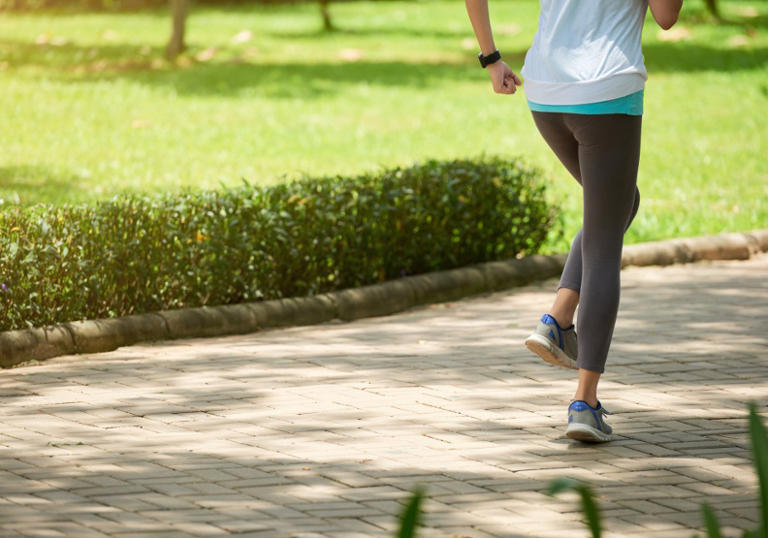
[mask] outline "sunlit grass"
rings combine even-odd
[[[3,112],[0,133],[0,196],[6,203],[73,202],[105,198],[124,191],[173,191],[185,188],[214,188],[241,182],[269,183],[303,175],[348,174],[435,157],[450,158],[486,153],[521,156],[544,169],[552,183],[552,195],[565,210],[569,236],[579,226],[580,200],[578,190],[535,131],[523,95],[495,96],[475,57],[476,47],[461,1],[334,3],[331,10],[340,32],[322,33],[316,5],[193,9],[188,28],[189,52],[174,66],[161,60],[170,22],[164,13],[0,15],[0,96]],[[675,33],[661,35],[649,19],[645,32],[645,53],[649,71],[640,180],[643,205],[627,239],[634,241],[768,226],[768,144],[764,119],[768,114],[768,6],[760,2],[725,2],[725,14],[750,24],[714,24],[694,1],[688,3]],[[536,27],[536,1],[492,3],[498,45],[513,69],[518,69]]]

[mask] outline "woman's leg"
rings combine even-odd
[[[557,289],[555,298],[549,313],[557,322],[561,328],[567,328],[573,326],[573,320],[579,300],[579,292],[564,286],[561,286]]]
[[[581,295],[584,278],[584,255],[589,266],[586,277],[585,299],[586,305],[580,310],[579,343],[579,382],[574,399],[587,402],[591,407],[598,407],[597,386],[604,367],[616,317],[620,287],[619,275],[623,234],[629,227],[638,210],[640,197],[636,182],[640,143],[641,117],[613,115],[598,117],[552,114],[533,112],[534,120],[544,138],[564,165],[584,188],[583,174],[589,184],[584,193],[585,225],[574,238],[551,312],[552,316],[565,326],[570,323]],[[628,192],[633,192],[628,212],[626,202]],[[585,228],[590,235],[584,248],[583,239]],[[622,223],[620,235],[616,233],[618,223]],[[601,305],[599,301],[604,294],[607,300]],[[601,283],[601,275],[608,275],[607,280]]]
[[[581,231],[579,231],[573,241],[558,287],[555,299],[549,313],[558,323],[563,328],[571,327],[578,303],[581,284]],[[581,183],[581,173],[579,163],[579,145],[573,134],[565,124],[564,115],[557,113],[547,113],[532,111],[534,122],[544,139],[564,166],[579,183]]]
[[[578,231],[572,242],[568,257],[558,285],[557,294],[549,313],[557,320],[561,327],[567,327],[571,325],[579,299],[582,279],[582,230]],[[545,113],[533,111],[533,116],[535,124],[545,140],[558,158],[575,179],[581,184],[581,171],[579,161],[579,143],[570,129],[565,123],[565,115],[556,113]],[[636,188],[632,211],[625,227],[625,231],[629,228],[639,208],[640,198],[640,191]]]
[[[581,368],[578,371],[578,385],[573,399],[577,401],[583,401],[593,408],[598,408],[599,402],[597,395],[597,389],[601,373],[594,371]]]
[[[584,196],[584,212],[581,242],[582,273],[577,331],[579,335],[577,365],[582,369],[597,373],[603,373],[619,306],[621,256],[624,232],[633,215],[637,203],[636,184],[640,152],[641,117],[617,114],[592,116],[568,114],[564,121],[573,133],[579,145],[578,155]],[[596,401],[596,383],[585,383],[595,375],[586,374],[576,394]]]
[[[582,230],[579,230],[573,240],[558,287],[556,296],[549,313],[557,320],[561,327],[567,327],[571,325],[579,301],[582,279]],[[581,184],[581,170],[579,160],[579,143],[570,129],[565,123],[565,115],[556,113],[545,113],[533,111],[533,116],[535,124],[545,140],[558,158],[575,179]],[[637,213],[640,201],[640,193],[636,186],[632,210],[624,228],[625,232],[629,227]]]

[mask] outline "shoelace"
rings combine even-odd
[[[603,431],[603,426],[610,428],[605,421],[605,416],[614,414],[607,410],[598,399],[599,408],[597,409],[591,408],[588,403],[585,405],[589,406],[596,415],[595,417],[598,422],[597,426],[600,431]],[[571,404],[577,400],[571,400]],[[569,424],[570,422],[570,415],[569,417]]]
[[[601,431],[606,427],[611,428],[607,424],[605,420],[605,416],[608,415],[612,415],[612,413],[606,409],[600,403],[600,407],[597,411],[599,415],[600,419],[600,423],[599,427]]]
[[[598,405],[601,406],[597,409],[592,408],[594,409],[592,410],[598,413],[600,417],[600,421],[604,423],[604,416],[608,415],[612,415],[613,413],[609,411],[603,406],[599,400],[598,401]],[[571,404],[572,403],[578,400],[571,400]]]

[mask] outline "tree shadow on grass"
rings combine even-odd
[[[180,94],[211,97],[230,96],[239,94],[264,96],[269,98],[310,99],[337,94],[353,86],[370,85],[389,87],[427,88],[440,86],[452,81],[465,81],[475,75],[468,65],[462,64],[434,63],[436,64],[393,62],[377,62],[361,60],[349,63],[288,63],[277,65],[264,65],[210,64],[149,76],[136,76],[133,80],[142,84],[171,86]]]
[[[675,43],[653,43],[644,45],[643,50],[646,66],[649,72],[677,72],[684,73],[704,71],[731,72],[759,70],[768,68],[768,48],[764,47],[737,49],[725,49],[718,47],[680,42]]]
[[[431,40],[436,38],[441,39],[453,39],[460,40],[468,37],[474,39],[471,27],[460,30],[452,30],[420,29],[407,27],[385,26],[375,28],[357,29],[349,27],[340,27],[328,32],[319,25],[316,29],[298,30],[269,30],[265,33],[273,38],[284,39],[324,39],[333,40],[341,36],[357,36],[374,39],[380,36],[398,36],[420,40],[424,39]],[[496,32],[504,35],[502,31]]]
[[[96,72],[100,69],[149,70],[152,59],[162,58],[163,49],[158,47],[140,46],[134,44],[90,45],[79,45],[70,41],[57,45],[49,44],[41,44],[0,38],[0,61],[8,62],[10,68],[36,67],[61,71],[70,75],[81,72],[85,74]]]
[[[0,166],[0,196],[6,204],[28,205],[40,202],[55,204],[76,202],[85,197],[90,189],[88,180],[73,172],[53,169],[47,166],[27,165],[12,165],[10,166]]]
[[[720,9],[721,19],[716,19],[705,6],[703,1],[697,5],[695,4],[686,4],[680,15],[679,23],[695,27],[703,25],[710,26],[733,26],[747,28],[763,28],[768,26],[768,15],[762,15],[758,12],[754,12],[749,15],[726,4],[719,6],[726,9]]]
[[[171,88],[182,95],[220,97],[256,94],[272,98],[298,98],[309,99],[331,95],[355,85],[400,86],[423,88],[437,86],[456,81],[487,77],[486,73],[478,71],[470,61],[428,63],[424,62],[376,61],[361,59],[356,61],[288,62],[277,64],[256,63],[237,58],[219,59],[203,62],[191,60],[185,65],[153,64],[152,57],[124,51],[118,46],[96,48],[97,54],[93,54],[90,47],[79,48],[73,45],[41,48],[31,44],[19,44],[19,50],[0,56],[0,60],[6,57],[11,69],[37,65],[53,71],[60,82],[80,84],[113,80],[128,81],[148,86]],[[7,50],[14,49],[14,45],[7,41],[0,46]],[[522,62],[522,53],[507,55]]]
[[[159,61],[160,51],[155,50],[143,55],[138,48],[116,45],[96,47],[79,47],[73,44],[55,47],[5,41],[0,43],[0,59],[6,58],[12,69],[28,66],[39,66],[60,74],[57,80],[74,83],[88,83],[107,80],[130,81],[141,85],[172,88],[181,95],[220,97],[261,95],[269,98],[310,99],[336,94],[350,87],[365,85],[392,87],[433,88],[459,81],[484,80],[487,75],[476,67],[472,59],[431,63],[420,61],[377,61],[361,58],[356,61],[343,61],[260,63],[255,59],[236,57],[237,51],[222,52],[223,57],[204,62],[191,60],[184,68],[153,63]],[[727,49],[684,42],[647,44],[644,49],[647,67],[650,72],[675,72],[686,73],[704,71],[735,72],[765,69],[768,64],[768,48]],[[505,59],[512,64],[522,64],[525,50],[506,52]]]

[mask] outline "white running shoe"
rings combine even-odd
[[[572,369],[577,369],[577,336],[573,325],[566,329],[562,329],[551,315],[545,314],[541,319],[535,330],[524,342],[525,346],[534,353],[538,355],[546,362],[559,366]]]

